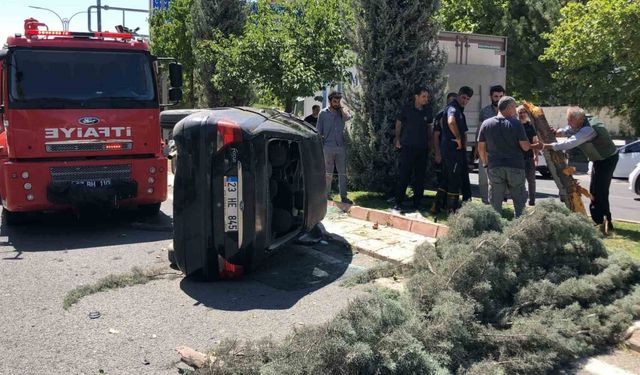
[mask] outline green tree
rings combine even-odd
[[[239,43],[242,52],[240,57],[241,65],[236,67],[246,75],[250,75],[258,87],[275,98],[290,112],[296,97],[311,95],[323,85],[338,82],[344,78],[345,71],[350,62],[348,51],[348,42],[343,28],[350,16],[349,10],[342,0],[302,0],[282,1],[258,0],[254,12],[249,18],[244,30],[244,35]]]
[[[393,145],[393,128],[396,117],[401,107],[413,100],[413,92],[417,85],[428,87],[433,97],[438,97],[443,87],[441,73],[445,60],[444,54],[437,46],[438,26],[432,16],[436,9],[438,1],[426,0],[408,2],[400,0],[391,1],[379,0],[353,0],[356,11],[356,27],[352,36],[352,45],[357,55],[357,65],[361,87],[349,93],[348,100],[355,113],[349,132],[351,144],[349,154],[350,180],[357,188],[371,191],[390,192],[396,181],[395,153]]]
[[[191,46],[195,51],[200,51],[204,48],[210,47],[212,43],[221,38],[230,38],[241,35],[245,23],[247,8],[245,1],[233,0],[192,0],[191,12],[193,23],[193,38]],[[217,55],[210,50],[196,54],[196,72],[198,76],[200,106],[211,107],[230,104],[244,104],[242,103],[228,103],[230,98],[222,97],[214,85],[214,75],[222,73],[216,70],[217,64]]]
[[[193,38],[192,31],[192,20],[190,10],[193,0],[174,0],[170,2],[169,10],[155,11],[150,19],[151,49],[156,56],[173,57],[177,59],[183,66],[183,72],[186,77],[185,94],[186,101],[183,103],[187,107],[193,107],[195,104],[195,79],[194,72],[195,60],[194,51],[191,47],[191,42]]]
[[[640,2],[624,0],[590,0],[585,3],[569,3],[562,10],[563,19],[559,26],[545,36],[549,41],[549,46],[545,51],[543,59],[557,63],[559,68],[554,75],[563,91],[567,93],[572,100],[582,105],[595,107],[610,106],[619,114],[628,115],[636,133],[640,134],[640,27]]]

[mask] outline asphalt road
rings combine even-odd
[[[292,245],[270,258],[259,271],[236,282],[201,283],[185,279],[169,268],[166,249],[171,240],[171,206],[167,202],[160,217],[147,221],[129,213],[118,216],[77,219],[69,214],[44,215],[40,221],[26,226],[0,228],[0,374],[99,374],[101,369],[105,374],[176,374],[179,357],[174,349],[182,344],[204,352],[223,339],[282,338],[294,328],[326,321],[347,305],[350,300],[366,293],[358,288],[341,287],[341,280],[377,264],[377,260],[351,252],[347,246],[336,242],[310,247]],[[63,310],[63,300],[67,292],[81,285],[94,283],[105,276],[129,272],[134,265],[143,269],[166,267],[164,278],[142,285],[106,291],[85,297],[67,311]],[[100,312],[99,319],[90,319],[89,312]]]
[[[610,203],[612,214],[614,219],[620,219],[636,221],[640,221],[640,196],[634,194],[628,187],[628,180],[618,179],[613,179],[610,189]],[[538,176],[536,182],[536,199],[558,198],[558,189],[553,179],[545,179]],[[590,176],[583,174],[579,174],[574,177],[579,180],[581,185],[588,189],[589,186]],[[471,184],[477,186],[478,178],[477,172],[470,174]],[[584,203],[587,208],[589,203],[588,199],[583,199]]]
[[[163,205],[162,215],[147,220],[128,212],[108,217],[100,215],[78,219],[68,214],[42,215],[33,224],[17,227],[0,227],[0,374],[99,374],[174,374],[178,373],[179,358],[174,348],[185,345],[204,352],[222,340],[233,339],[283,338],[295,328],[325,322],[345,307],[351,299],[367,294],[362,288],[348,288],[341,285],[342,280],[377,265],[379,261],[360,254],[354,254],[343,244],[335,242],[307,247],[292,245],[274,255],[256,272],[240,281],[203,283],[185,279],[168,265],[166,249],[172,240],[172,214],[170,201]],[[147,284],[105,291],[85,297],[67,311],[63,309],[63,299],[69,291],[79,286],[94,283],[105,276],[125,273],[135,266],[143,269],[164,268],[163,277]],[[625,353],[600,358],[632,373],[640,366],[639,357]],[[91,312],[99,312],[99,319],[90,319]],[[594,374],[598,372],[579,370],[578,374]],[[541,190],[551,181],[542,181]]]

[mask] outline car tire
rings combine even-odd
[[[176,261],[175,254],[175,250],[168,250],[167,256],[168,258],[168,260],[171,266],[175,266],[177,264]]]
[[[10,211],[4,208],[2,209],[1,220],[3,225],[13,226],[26,224],[28,221],[28,214],[24,212],[16,212]]]
[[[159,214],[161,206],[161,203],[156,203],[152,204],[138,205],[138,212],[143,216],[155,216]]]
[[[277,208],[273,210],[272,226],[273,230],[277,235],[281,235],[286,233],[290,230],[293,225],[293,218],[290,212],[283,209]]]
[[[541,167],[536,169],[541,175],[543,178],[548,179],[552,178],[552,175],[548,167]]]
[[[635,185],[634,189],[636,194],[639,195],[640,195],[640,177],[638,177],[635,182]]]

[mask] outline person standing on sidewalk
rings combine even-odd
[[[525,169],[523,153],[531,149],[531,145],[526,136],[523,126],[516,118],[516,103],[514,98],[505,95],[498,103],[498,115],[484,121],[479,131],[478,144],[479,156],[487,173],[489,184],[489,201],[493,208],[500,214],[502,213],[502,205],[506,190],[508,189],[513,199],[516,217],[522,216],[526,202],[525,181]]]
[[[314,126],[318,125],[317,124],[317,120],[320,112],[320,106],[316,104],[312,106],[312,113],[308,116],[304,118],[304,121],[311,124]]]
[[[492,103],[482,108],[479,114],[479,122],[478,131],[484,121],[498,114],[498,102],[505,94],[505,89],[500,85],[495,85],[490,87],[489,91],[491,102]],[[482,164],[482,161],[480,160],[478,169],[479,187],[480,196],[483,203],[488,203],[488,181],[486,171]],[[476,141],[478,141],[478,137],[476,137]]]
[[[536,184],[536,168],[538,161],[538,150],[531,150],[524,152],[525,164],[525,175],[527,183],[528,201],[529,206],[535,206]],[[517,112],[519,120],[523,126],[526,136],[531,144],[537,144],[538,140],[536,131],[525,108],[522,105],[517,107]]]
[[[473,95],[473,90],[467,86],[462,86],[458,92],[458,97],[447,106],[446,115],[446,127],[443,123],[440,148],[443,161],[443,169],[447,185],[446,191],[447,201],[447,209],[450,211],[456,211],[458,207],[464,176],[468,172],[468,168],[466,154],[466,133],[468,130],[464,109]]]
[[[414,91],[413,102],[402,109],[395,122],[395,147],[400,151],[399,162],[399,178],[396,188],[396,203],[394,208],[401,211],[407,187],[414,174],[413,191],[413,208],[418,209],[424,194],[424,183],[429,147],[429,139],[431,132],[431,125],[433,121],[433,115],[430,107],[426,107],[429,97],[427,88],[421,87]]]
[[[440,146],[443,124],[446,126],[446,112],[448,105],[457,98],[457,92],[451,92],[447,94],[445,107],[439,112],[435,116],[433,124],[433,140],[432,138],[437,175],[437,193],[430,211],[434,215],[446,208],[446,182],[443,170],[442,155]]]
[[[582,107],[568,107],[567,112],[567,127],[555,131],[556,135],[568,137],[565,141],[543,145],[544,149],[552,149],[558,151],[565,151],[578,147],[593,164],[589,191],[592,196],[590,206],[590,213],[593,221],[599,225],[603,225],[603,231],[606,235],[613,227],[609,201],[609,190],[614,171],[618,161],[618,151],[608,132],[602,124],[595,124],[591,126]]]
[[[329,103],[328,107],[321,111],[318,117],[317,124],[317,130],[323,140],[323,149],[325,161],[326,181],[326,190],[328,199],[331,199],[331,188],[333,177],[334,166],[338,172],[339,186],[339,192],[343,203],[351,204],[353,203],[347,196],[346,158],[347,158],[346,147],[344,138],[345,124],[351,117],[341,104],[342,94],[337,91],[333,91],[328,95]]]

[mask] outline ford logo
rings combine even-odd
[[[96,117],[81,117],[83,118],[79,118],[78,122],[83,125],[93,125],[99,123],[100,120]]]

